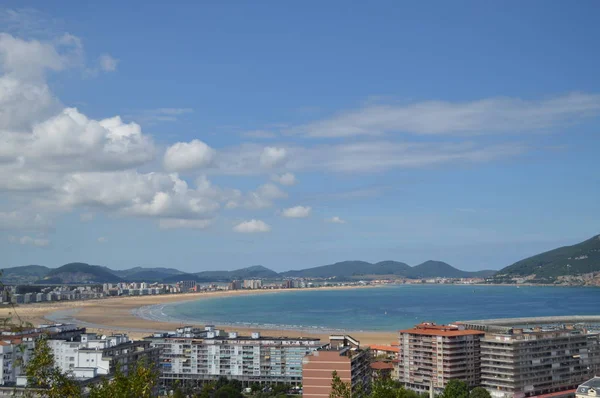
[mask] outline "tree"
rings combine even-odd
[[[134,366],[133,370],[126,375],[122,372],[119,365],[115,366],[114,376],[111,378],[106,378],[99,384],[95,385],[90,388],[89,398],[102,398],[106,397],[117,398],[150,398],[154,395],[154,391],[158,381],[158,373],[155,368],[144,361],[140,361]]]
[[[81,397],[81,390],[79,385],[67,375],[62,373],[59,368],[55,366],[53,353],[49,346],[46,338],[43,337],[36,341],[32,357],[30,358],[25,367],[25,374],[27,378],[28,387],[38,389],[37,394],[42,397],[53,398],[77,398]]]
[[[214,395],[214,398],[242,398],[243,396],[239,390],[230,385],[225,385],[217,390]]]
[[[472,389],[469,395],[469,398],[491,398],[491,395],[485,388],[481,387],[474,387],[476,388]]]
[[[332,373],[332,382],[331,389],[330,398],[351,398],[352,394],[352,390],[350,382],[345,382],[341,380],[341,379],[338,375],[337,371],[334,370]]]
[[[467,384],[463,381],[457,379],[453,379],[448,382],[441,396],[443,398],[469,398],[469,389]]]

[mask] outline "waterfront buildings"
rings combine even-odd
[[[451,379],[458,379],[467,383],[471,388],[480,385],[480,367],[481,363],[480,352],[480,339],[484,333],[476,330],[467,330],[463,327],[448,325],[437,325],[433,323],[421,323],[413,328],[399,331],[399,379],[407,388],[422,392],[428,392],[431,385],[439,393]]]
[[[78,380],[93,378],[99,375],[106,375],[113,372],[117,363],[124,374],[128,373],[132,366],[142,360],[149,364],[157,363],[159,355],[158,348],[152,347],[148,341],[131,341],[126,334],[117,334],[109,336],[101,336],[93,333],[83,334],[76,339],[72,340],[53,339],[48,341],[48,345],[52,350],[56,366],[64,373],[69,373]]]
[[[600,370],[600,348],[597,334],[589,333],[584,329],[575,329],[571,327],[557,326],[545,328],[538,327],[531,329],[489,327],[481,341],[481,382],[494,398],[510,398],[531,397],[575,389],[579,384],[592,377]]]
[[[303,397],[313,398],[328,397],[331,391],[332,375],[334,370],[343,382],[350,383],[353,392],[360,386],[369,392],[371,380],[370,355],[369,350],[360,349],[360,342],[350,336],[331,336],[329,344],[309,354],[304,358],[302,372]]]
[[[171,333],[158,333],[144,339],[154,347],[160,348],[159,364],[162,384],[169,385],[177,380],[183,384],[198,383],[223,377],[239,380],[245,384],[258,383],[285,383],[297,385],[302,381],[302,361],[305,355],[323,347],[321,341],[317,338],[265,337],[253,332],[250,336],[242,336],[235,332],[226,333],[211,326],[202,329],[184,326]]]
[[[253,279],[255,280],[244,280],[243,284],[243,288],[246,289],[261,289],[262,287],[262,281],[257,279]]]

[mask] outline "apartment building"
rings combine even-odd
[[[450,379],[458,379],[464,381],[471,387],[478,386],[481,380],[480,367],[481,362],[480,345],[480,340],[485,332],[474,330],[467,330],[463,327],[451,325],[437,325],[433,323],[420,323],[413,328],[399,331],[399,379],[407,388],[421,392],[429,392],[431,385],[437,393],[442,391]]]
[[[0,386],[15,385],[20,377],[24,375],[24,367],[33,353],[36,341],[43,335],[50,339],[71,339],[85,332],[85,328],[79,328],[75,325],[63,324],[61,325],[40,325],[39,327],[20,331],[4,331],[0,333]]]
[[[262,281],[260,280],[254,279],[252,280],[244,280],[243,283],[243,288],[246,289],[261,289],[262,287]]]
[[[578,386],[576,393],[576,398],[583,398],[600,397],[600,377],[595,377]]]
[[[83,334],[75,341],[53,339],[48,341],[49,346],[52,350],[57,367],[64,373],[69,373],[74,377],[81,380],[93,378],[99,375],[106,375],[114,371],[117,363],[125,374],[140,360],[144,359],[150,363],[155,363],[158,359],[158,348],[152,347],[148,341],[131,341],[126,334],[119,334],[108,336],[100,336],[93,333]]]
[[[297,385],[302,381],[302,361],[305,355],[324,346],[318,338],[265,337],[253,332],[250,336],[242,336],[235,332],[226,333],[211,326],[201,329],[183,326],[172,333],[158,333],[144,339],[154,347],[161,348],[159,363],[161,374],[161,380],[164,385],[170,385],[175,379],[182,383],[199,383],[209,380],[215,380],[222,376],[241,381],[245,384],[257,383],[287,383]]]
[[[513,398],[532,397],[547,394],[554,394],[576,389],[578,385],[594,376],[600,369],[600,348],[598,335],[590,333],[583,329],[560,326],[543,329],[539,327],[524,330],[519,328],[489,328],[481,342],[481,374],[482,384],[494,398]]]
[[[369,392],[371,383],[370,350],[361,349],[359,341],[349,336],[330,336],[330,343],[304,357],[302,375],[303,397],[313,398],[328,397],[331,391],[332,378],[334,370],[342,381],[350,384],[353,392],[360,387]]]

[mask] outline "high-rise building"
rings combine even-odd
[[[481,352],[482,384],[494,398],[515,398],[530,397],[576,389],[579,384],[592,377],[600,370],[600,348],[598,335],[589,333],[585,330],[562,327],[557,327],[525,329],[513,328],[489,328],[481,342]]]
[[[331,343],[309,354],[304,358],[302,372],[303,397],[315,398],[326,397],[330,396],[333,374],[334,370],[342,381],[350,384],[353,392],[360,387],[369,392],[371,380],[370,355],[369,350],[360,349],[360,342],[350,336],[330,336]]]
[[[261,289],[262,287],[262,281],[260,280],[244,280],[243,284],[243,288],[246,289]]]
[[[157,334],[144,339],[161,350],[159,363],[162,384],[169,385],[177,380],[182,384],[196,383],[225,377],[241,381],[245,384],[258,383],[277,383],[300,384],[302,380],[302,361],[305,355],[324,346],[318,338],[265,337],[253,332],[250,336],[242,336],[234,332],[226,333],[208,325],[204,330],[191,327],[181,327],[175,333]]]
[[[407,388],[422,392],[428,392],[431,386],[438,392],[444,389],[449,380],[458,379],[467,383],[471,388],[480,385],[480,339],[485,332],[473,330],[467,330],[463,327],[448,325],[437,325],[433,323],[421,323],[413,328],[399,331],[399,361],[399,379]]]

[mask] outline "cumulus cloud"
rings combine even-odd
[[[253,219],[251,220],[242,222],[233,227],[233,231],[240,233],[254,233],[269,232],[271,229],[269,225],[264,222],[260,220]]]
[[[429,135],[444,134],[468,135],[498,133],[517,133],[537,131],[563,125],[577,119],[594,117],[600,114],[600,94],[572,93],[556,97],[537,100],[525,100],[518,98],[491,98],[468,102],[429,101],[402,105],[376,105],[342,113],[333,117],[290,129],[291,133],[305,134],[314,137],[345,137],[363,135],[375,135],[398,132]]]
[[[296,206],[294,207],[288,208],[283,210],[282,212],[282,216],[289,218],[305,218],[309,216],[311,212],[311,207],[303,206]]]
[[[210,219],[202,219],[198,220],[192,219],[162,219],[158,222],[161,229],[178,229],[182,228],[189,229],[204,229],[210,226],[214,221]]]
[[[265,147],[260,157],[260,164],[264,167],[270,168],[278,166],[284,163],[286,158],[287,153],[285,148],[271,147]]]
[[[260,186],[254,191],[248,193],[243,203],[244,207],[252,209],[258,209],[267,208],[272,206],[276,200],[286,198],[287,194],[274,184],[268,183]]]
[[[282,185],[290,186],[295,185],[297,181],[295,175],[291,173],[287,172],[280,175],[276,175],[272,176],[272,180]]]
[[[209,165],[213,160],[215,156],[215,150],[210,147],[202,141],[196,139],[188,143],[182,142],[175,143],[166,150],[164,157],[164,166],[167,171],[183,171],[205,167]]]
[[[50,243],[49,239],[33,238],[29,236],[25,236],[19,237],[12,236],[8,238],[11,243],[15,243],[23,245],[27,245],[40,247],[44,247],[48,246]]]
[[[333,217],[325,219],[325,221],[329,223],[340,224],[345,224],[346,222],[346,221],[342,219],[338,216],[333,216]]]
[[[13,230],[47,230],[51,225],[49,220],[42,214],[29,211],[15,211],[5,212],[0,211],[0,229]]]
[[[104,54],[99,57],[99,66],[102,71],[107,72],[112,72],[116,71],[117,67],[119,61],[108,54]]]

